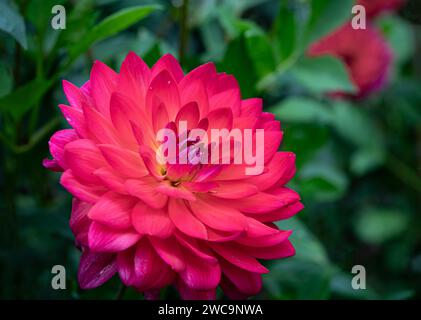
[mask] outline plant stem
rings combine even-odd
[[[183,0],[183,3],[180,9],[180,32],[179,51],[179,55],[180,63],[182,67],[185,65],[185,57],[186,49],[188,41],[188,22],[187,24],[188,17],[188,10],[189,0]]]
[[[118,291],[115,297],[115,300],[119,300],[123,299],[123,297],[126,291],[126,287],[122,282],[119,287]]]
[[[398,159],[397,157],[390,155],[387,161],[386,165],[389,170],[398,178],[407,185],[413,188],[417,192],[421,193],[421,180],[419,174],[405,163]]]

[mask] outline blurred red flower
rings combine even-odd
[[[331,93],[336,96],[354,96],[361,98],[381,88],[386,83],[388,75],[389,67],[392,61],[392,52],[388,45],[378,31],[369,24],[366,29],[354,30],[349,22],[348,23],[329,35],[310,46],[308,53],[311,56],[332,55],[342,60],[348,69],[352,80],[358,89],[358,92],[354,95],[347,94],[340,92]]]

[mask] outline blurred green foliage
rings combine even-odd
[[[68,226],[71,198],[58,184],[58,176],[43,169],[40,161],[48,155],[47,142],[52,132],[66,125],[56,106],[64,100],[60,79],[66,79],[80,86],[87,79],[93,60],[100,59],[117,70],[128,51],[135,50],[150,66],[167,51],[182,58],[184,71],[188,71],[205,61],[215,61],[219,70],[234,74],[240,83],[243,97],[262,96],[267,110],[274,113],[281,122],[285,133],[282,148],[297,153],[297,176],[291,184],[301,195],[306,208],[295,218],[277,223],[280,227],[294,229],[292,240],[298,253],[294,258],[270,262],[271,273],[264,276],[264,288],[257,298],[282,299],[404,299],[421,297],[421,251],[420,182],[421,66],[419,57],[421,18],[421,4],[411,0],[399,15],[385,15],[376,21],[396,55],[391,80],[385,90],[364,100],[346,102],[330,98],[327,93],[333,91],[355,92],[355,88],[343,63],[333,57],[309,58],[304,55],[309,44],[330,32],[350,18],[353,0],[209,0],[189,1],[186,29],[181,28],[183,1],[87,0],[22,0],[18,1],[0,0],[0,162],[1,166],[0,231],[0,298],[116,298],[120,282],[116,279],[95,290],[84,292],[78,288],[76,277],[79,254]],[[51,290],[51,269],[56,263],[67,267],[67,290]],[[66,7],[67,25],[65,30],[53,30],[50,24],[52,6],[60,3]],[[351,289],[352,266],[365,265],[367,272],[367,290]],[[141,298],[129,288],[123,298]],[[180,36],[184,31],[187,38],[186,46],[180,49]],[[162,296],[175,297],[175,291],[170,288]]]

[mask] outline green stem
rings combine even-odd
[[[122,300],[126,291],[126,287],[122,282],[119,287],[118,291],[115,297],[115,300]]]
[[[397,157],[390,155],[386,163],[387,168],[399,179],[403,182],[408,186],[412,188],[417,192],[421,193],[421,182],[420,175],[414,170],[405,163],[398,159]]]
[[[28,143],[23,145],[15,145],[12,143],[0,132],[0,140],[2,140],[5,144],[7,146],[16,154],[20,154],[25,153],[29,151],[35,146],[50,132],[59,124],[60,120],[57,116],[51,120],[41,128],[32,135]]]
[[[188,39],[188,10],[189,0],[183,0],[183,3],[180,10],[180,34],[179,53],[179,57],[181,66],[185,66],[185,56]]]

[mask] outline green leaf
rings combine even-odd
[[[396,16],[386,15],[380,19],[379,24],[392,48],[394,53],[395,61],[400,64],[405,62],[413,56],[415,49],[415,35],[412,26],[406,21]]]
[[[348,299],[368,300],[375,299],[379,299],[377,292],[372,289],[374,288],[368,287],[364,290],[356,290],[352,288],[352,281],[353,275],[342,272],[338,272],[332,279],[330,284],[332,293],[339,296],[339,298]]]
[[[282,230],[293,230],[290,240],[296,249],[296,255],[292,257],[271,262],[269,267],[271,272],[263,276],[264,287],[273,299],[325,299],[329,298],[330,292],[330,280],[334,270],[327,256],[326,250],[322,244],[297,217],[275,223]]]
[[[331,32],[351,18],[351,10],[355,0],[311,0],[311,11],[310,18],[306,26],[305,43],[304,47],[316,40],[321,38]]]
[[[389,209],[377,208],[369,208],[360,213],[354,225],[355,232],[361,240],[367,243],[380,245],[386,241],[395,238],[405,231],[408,226],[409,222],[408,216],[404,213],[399,211]]]
[[[289,58],[293,53],[296,48],[297,42],[297,23],[296,16],[290,1],[288,0],[280,0],[280,8],[276,20],[275,20],[273,32],[275,36],[276,44],[277,49],[279,54],[279,60],[282,62]]]
[[[342,197],[347,189],[348,183],[346,175],[333,163],[328,163],[320,161],[315,161],[314,163],[310,163],[301,169],[300,174],[300,191],[305,199],[315,199],[318,201],[334,201]]]
[[[13,7],[6,1],[0,1],[0,13],[1,11],[0,20],[0,30],[4,31],[4,32],[8,33],[14,37],[24,49],[27,49],[27,43],[25,23],[24,20],[17,10]]]
[[[146,17],[153,12],[161,8],[160,6],[152,5],[148,6],[137,6],[124,9],[107,17],[98,24],[83,37],[80,42],[71,46],[70,51],[70,59],[71,61],[90,48],[94,44],[99,41],[103,40],[127,28]]]
[[[313,99],[302,97],[291,97],[277,105],[270,108],[270,112],[274,113],[277,117],[277,118],[283,122],[306,123],[328,123],[331,118],[331,111],[323,104]]]
[[[38,34],[43,34],[50,25],[53,14],[51,13],[52,9],[55,5],[63,5],[65,1],[63,0],[31,0],[28,5],[26,12],[26,17],[36,28]]]
[[[0,97],[2,97],[10,93],[11,90],[13,85],[13,80],[11,75],[8,71],[4,64],[0,62]]]
[[[244,34],[241,34],[239,37],[230,42],[225,53],[223,60],[217,65],[219,70],[223,70],[229,74],[233,74],[239,83],[241,89],[242,97],[246,98],[254,96],[255,91],[256,77],[257,79],[256,73],[253,67],[253,62],[250,57],[248,53],[246,42]]]
[[[246,43],[248,52],[253,63],[255,69],[259,77],[261,78],[276,68],[276,64],[272,46],[268,37],[262,32],[252,30],[248,30],[245,34]]]
[[[297,156],[296,162],[298,169],[304,164],[311,160],[321,147],[327,142],[329,135],[329,131],[327,127],[324,127],[313,124],[297,124],[289,124],[283,128],[284,134],[282,149],[294,152]],[[278,119],[282,121],[282,117]]]
[[[346,140],[355,146],[357,150],[351,158],[351,170],[355,173],[360,175],[382,164],[385,159],[385,145],[384,138],[380,130],[366,111],[353,105],[343,102],[337,102],[333,105],[332,114],[332,124],[336,131]]]
[[[296,81],[309,90],[316,93],[325,93],[339,91],[352,93],[356,90],[349,76],[344,64],[336,58],[328,56],[322,56],[324,57],[310,58],[303,58],[289,70],[290,74],[296,79]]]
[[[304,223],[300,221],[296,216],[292,218],[287,220],[276,222],[276,225],[282,230],[293,230],[293,233],[289,239],[292,243],[296,250],[296,254],[293,259],[298,259],[312,262],[326,267],[330,265],[326,250],[323,245],[311,232]]]
[[[19,119],[37,103],[49,89],[53,83],[53,80],[36,79],[18,88],[14,91],[4,97],[0,98],[0,112],[9,112],[15,120]]]

